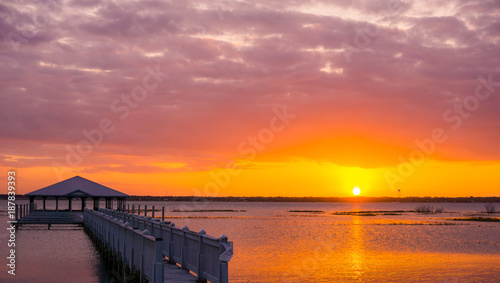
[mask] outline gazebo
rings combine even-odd
[[[68,210],[72,212],[72,198],[80,198],[82,202],[82,211],[86,204],[86,200],[90,198],[93,200],[93,210],[99,210],[99,201],[101,198],[105,199],[105,208],[113,208],[113,199],[116,199],[117,203],[117,210],[122,210],[125,206],[128,195],[79,176],[76,176],[57,183],[32,192],[25,195],[29,196],[30,207],[33,207],[34,200],[38,197],[42,198],[43,202],[43,211],[46,211],[46,201],[48,197],[55,198],[56,204],[56,211],[59,211],[59,198],[67,198],[69,202]]]

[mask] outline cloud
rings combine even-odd
[[[83,164],[89,170],[116,170],[114,156],[175,155],[175,162],[185,162],[194,168],[207,168],[224,159],[238,157],[237,146],[246,139],[268,125],[275,105],[285,105],[300,117],[269,146],[266,158],[279,160],[290,155],[348,165],[384,166],[397,160],[400,149],[411,150],[415,139],[425,139],[434,127],[450,127],[443,120],[443,112],[473,93],[480,77],[491,73],[495,81],[499,81],[497,4],[481,1],[456,1],[443,8],[431,3],[401,2],[396,12],[389,11],[389,1],[371,1],[367,5],[357,1],[344,1],[334,4],[313,1],[284,4],[280,1],[196,2],[132,1],[108,2],[90,1],[62,2],[45,11],[28,0],[0,5],[1,56],[4,63],[0,67],[0,138],[4,146],[1,154],[26,157],[3,163],[15,166],[49,166],[53,160],[64,162],[68,146],[75,146],[85,138],[81,131],[96,128],[102,118],[110,118],[117,130],[105,136],[103,142]],[[436,158],[498,160],[500,156],[498,130],[500,126],[498,89],[494,94],[478,108],[437,152]],[[122,120],[110,106],[142,83],[147,67],[158,68],[169,76]],[[370,140],[391,157],[375,154],[366,162],[332,153],[318,156],[314,147],[346,146],[348,142],[336,142],[347,136],[351,139]],[[343,43],[354,46],[361,30],[368,39],[347,62]],[[147,165],[136,166],[128,162],[123,171],[158,170]],[[24,38],[13,48],[9,33]],[[37,22],[34,15],[45,16],[46,22]],[[34,31],[28,38],[22,33],[28,30]],[[378,31],[367,37],[366,30]],[[319,136],[330,140],[318,142]]]

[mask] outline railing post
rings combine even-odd
[[[203,238],[206,234],[207,233],[203,230],[202,229],[199,233],[199,250],[197,266],[198,267],[197,278],[198,281],[201,281],[205,279],[203,276],[204,268],[204,259],[205,257],[203,243]]]
[[[147,205],[145,205],[144,214],[145,217],[147,217]]]
[[[187,238],[186,234],[189,230],[188,226],[184,226],[182,230],[183,230],[183,237],[181,251],[181,268],[183,269],[187,269],[186,262],[187,264]]]
[[[162,221],[164,221],[165,213],[165,208],[163,205],[162,210]]]
[[[219,282],[222,283],[228,283],[228,262],[230,259],[232,255],[232,246],[228,242],[227,236],[223,234],[219,239],[220,243],[221,254],[219,258]]]
[[[127,255],[126,249],[127,235],[127,226],[125,222],[124,234],[123,249],[123,261],[122,259],[123,278],[126,278],[126,268],[128,260]]]
[[[155,217],[155,207],[153,204],[152,209],[152,219],[156,218]]]
[[[169,226],[170,233],[168,234],[170,235],[169,244],[168,259],[170,263],[175,263],[175,261],[173,257],[174,253],[174,240],[173,229],[175,226],[174,222],[173,224],[172,222]]]
[[[228,283],[228,263],[223,261],[220,261],[219,266],[219,282],[222,283]]]
[[[136,215],[140,215],[141,210],[141,206],[139,204],[138,207],[138,214]]]
[[[15,207],[15,220],[17,221],[19,218],[18,209],[19,211],[18,204],[16,204]]]
[[[154,278],[153,282],[156,283],[163,283],[164,281],[163,259],[162,250],[162,242],[163,244],[162,238],[157,238],[155,241],[155,253],[154,274]]]
[[[145,241],[144,237],[141,237],[142,241],[141,240],[142,245],[140,247],[141,250],[139,251],[141,256],[140,259],[140,281],[141,283],[145,281],[143,281],[144,273],[144,241]]]

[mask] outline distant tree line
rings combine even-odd
[[[196,201],[219,202],[376,202],[393,202],[416,203],[500,203],[500,197],[429,197],[404,197],[400,198],[392,197],[230,197],[211,197],[189,196],[131,196],[126,200],[131,201],[180,201],[191,202]],[[28,199],[28,196],[16,195],[16,199]],[[7,194],[0,194],[0,199],[7,199]]]
[[[127,199],[130,201],[197,201],[220,202],[394,202],[417,203],[435,202],[464,203],[478,203],[493,202],[500,203],[500,197],[405,197],[401,198],[391,197],[229,197],[210,197],[188,196],[132,196]]]

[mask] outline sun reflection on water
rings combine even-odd
[[[352,221],[350,227],[349,235],[348,252],[348,263],[350,264],[351,268],[350,272],[355,279],[361,278],[363,274],[365,258],[364,243],[364,233],[359,216],[353,216]]]

